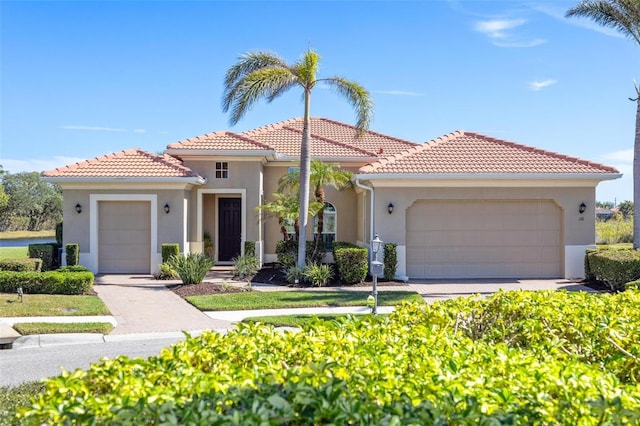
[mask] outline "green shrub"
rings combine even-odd
[[[232,260],[234,264],[233,272],[234,276],[238,277],[243,278],[247,276],[255,275],[259,268],[259,261],[257,257],[249,255],[234,257]]]
[[[304,281],[306,277],[305,275],[306,267],[300,267],[296,265],[293,265],[285,269],[285,277],[288,283],[293,284],[300,284]]]
[[[618,214],[613,218],[606,221],[596,221],[596,227],[597,243],[609,244],[628,243],[633,242],[633,217],[627,220],[623,216]]]
[[[625,284],[625,290],[640,290],[640,280],[634,280],[636,281],[632,281]]]
[[[318,287],[326,286],[329,281],[333,278],[333,272],[329,265],[323,264],[313,264],[308,266],[307,265],[304,275],[311,284]]]
[[[602,250],[587,255],[589,259],[588,261],[590,270],[597,280],[601,281],[607,284],[612,291],[623,291],[626,283],[640,278],[640,252],[633,250]]]
[[[0,260],[0,271],[13,271],[17,272],[24,271],[32,271],[37,272],[41,271],[42,260],[38,258],[21,258],[17,259],[8,259]]]
[[[174,269],[184,284],[198,284],[202,282],[210,268],[214,266],[214,260],[210,258],[202,253],[190,253],[186,256],[171,256],[167,262],[172,269]]]
[[[255,241],[245,241],[244,244],[244,255],[247,256],[253,256],[257,257],[255,251],[256,244]]]
[[[55,229],[55,234],[56,242],[61,248],[63,241],[63,223],[62,221],[58,223],[57,222]]]
[[[213,241],[211,236],[209,232],[204,232],[203,237],[203,250],[206,256],[213,258],[215,255],[215,253]]]
[[[337,266],[339,279],[346,284],[353,284],[362,282],[366,278],[368,269],[368,252],[367,248],[353,247],[351,248],[340,248],[334,249],[334,258]]]
[[[175,243],[164,243],[161,245],[161,249],[162,263],[166,263],[168,262],[170,257],[173,256],[179,256],[180,254],[179,248],[179,244]]]
[[[88,370],[65,374],[48,380],[45,391],[36,395],[30,406],[19,410],[18,423],[26,425],[55,424],[237,424],[478,425],[632,425],[640,422],[640,362],[640,293],[633,291],[616,294],[593,294],[548,291],[532,292],[502,292],[484,299],[461,298],[439,303],[402,305],[389,316],[350,317],[307,324],[300,333],[277,332],[271,327],[244,323],[225,334],[208,331],[180,342],[149,359],[119,357],[91,365]]]
[[[65,245],[66,261],[67,266],[75,266],[79,264],[79,244],[75,243],[69,243]]]
[[[59,246],[55,243],[43,243],[41,244],[29,244],[28,249],[28,254],[30,258],[38,258],[42,260],[41,271],[48,271],[53,270],[60,266],[59,264],[58,253]]]
[[[384,243],[384,255],[383,259],[384,265],[384,280],[391,281],[395,279],[397,268],[397,244],[393,243]]]
[[[597,252],[597,249],[588,249],[585,251],[584,264],[584,268],[585,280],[588,282],[596,281],[596,278],[594,273],[592,272],[590,262],[590,255],[593,253]]]
[[[7,293],[15,293],[20,286],[24,293],[35,294],[62,294],[71,295],[88,294],[92,293],[94,280],[94,274],[86,271],[80,272],[50,271],[44,272],[24,272],[0,271],[0,292]]]
[[[56,270],[59,272],[90,272],[90,270],[84,266],[80,265],[75,265],[73,266],[67,266],[61,267]]]
[[[158,272],[154,275],[157,280],[169,280],[178,279],[179,277],[178,273],[167,263],[160,263]]]
[[[277,261],[281,268],[285,268],[297,264],[298,242],[291,240],[287,241],[281,240],[276,243]],[[314,254],[315,242],[311,241],[307,241],[305,254],[306,258],[306,264],[318,264],[322,262],[326,253],[322,252],[318,252]]]

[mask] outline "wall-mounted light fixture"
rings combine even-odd
[[[582,202],[579,207],[579,213],[582,214],[586,211],[586,204],[583,202]]]
[[[164,210],[166,214],[169,214],[170,210],[170,207],[168,203],[167,202],[164,206]]]
[[[82,211],[82,207],[80,203],[78,203],[75,205],[75,209],[78,214],[80,214]]]
[[[387,207],[389,215],[390,214],[392,214],[394,209],[394,205],[390,202]]]

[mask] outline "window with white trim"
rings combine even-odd
[[[215,178],[218,179],[228,179],[229,175],[229,169],[228,162],[215,162]]]
[[[314,237],[314,241],[319,237],[323,243],[325,252],[331,252],[333,243],[336,241],[337,225],[337,213],[335,208],[331,203],[325,202],[323,213],[323,228],[321,234],[318,233],[318,216],[314,217],[313,223]]]

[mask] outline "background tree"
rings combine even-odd
[[[3,231],[10,230],[23,230],[34,231],[46,229],[54,229],[56,223],[62,220],[62,191],[58,185],[42,181],[38,172],[24,172],[15,174],[6,173],[2,177],[2,184],[8,198],[8,202],[2,222]]]
[[[296,237],[299,240],[300,231],[299,218],[300,211],[297,197],[283,192],[278,192],[273,194],[275,199],[264,204],[257,208],[273,214],[277,217],[281,232],[285,241],[290,239],[286,226],[289,223],[293,223]],[[308,214],[311,216],[315,215],[324,205],[312,200],[308,208]]]
[[[350,171],[344,170],[337,166],[323,162],[319,160],[312,160],[310,166],[310,185],[314,190],[315,199],[322,207],[317,214],[317,235],[315,241],[314,258],[319,249],[321,238],[324,228],[324,206],[326,202],[326,196],[325,187],[332,187],[341,190],[351,186],[351,179],[353,175]],[[293,170],[279,180],[279,190],[296,189],[299,183],[299,170]]]
[[[356,125],[357,132],[356,136],[360,136],[368,127],[373,113],[373,104],[368,91],[359,84],[341,77],[317,78],[320,56],[312,50],[308,50],[294,64],[289,64],[273,53],[257,51],[241,55],[237,63],[231,66],[226,73],[222,106],[224,112],[231,110],[230,123],[235,125],[257,101],[263,98],[270,102],[294,87],[302,88],[304,104],[303,129],[301,140],[299,202],[300,210],[299,217],[300,235],[298,249],[298,266],[305,266],[306,231],[308,220],[310,162],[310,103],[312,90],[321,82],[341,95],[355,108],[357,118]]]
[[[618,205],[618,212],[626,219],[634,215],[634,203],[631,201],[627,200],[625,201],[624,201]]]
[[[613,28],[626,37],[631,39],[640,45],[640,1],[636,0],[584,0],[566,12],[566,17],[586,17],[605,27]],[[636,117],[634,150],[633,173],[634,189],[633,193],[634,203],[634,217],[640,217],[640,90],[635,84],[636,97],[632,100],[636,102]],[[633,228],[633,246],[635,250],[640,247],[640,220],[635,220]]]

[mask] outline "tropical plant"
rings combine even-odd
[[[299,284],[304,280],[305,276],[306,267],[301,267],[297,265],[293,265],[285,270],[285,277],[287,281],[291,284]]]
[[[273,214],[277,217],[280,228],[284,241],[288,241],[290,238],[286,228],[287,223],[293,222],[296,237],[296,241],[300,239],[299,205],[299,201],[295,196],[287,194],[283,192],[278,192],[273,194],[275,200],[267,202],[257,208]],[[308,214],[311,216],[315,215],[324,205],[315,201],[310,201],[308,208]]]
[[[201,253],[190,253],[185,256],[171,256],[167,262],[170,267],[175,270],[183,283],[184,284],[200,284],[203,280],[209,270],[214,264],[214,260]]]
[[[210,233],[206,232],[204,232],[203,237],[203,248],[204,252],[208,257],[213,258],[215,253],[214,248],[213,241]]]
[[[158,272],[154,275],[157,280],[171,280],[179,278],[179,276],[175,270],[167,263],[160,263]]]
[[[318,252],[324,227],[324,207],[326,200],[326,196],[325,187],[333,187],[339,190],[342,190],[352,186],[351,179],[353,175],[350,171],[341,169],[339,166],[323,162],[319,160],[312,160],[310,166],[310,184],[313,188],[316,201],[323,206],[317,213],[317,233],[314,255]],[[279,190],[283,191],[287,189],[291,190],[299,188],[300,172],[298,169],[294,169],[279,179]]]
[[[613,28],[624,36],[633,40],[636,44],[640,45],[640,2],[636,0],[583,0],[566,12],[566,17],[586,17],[605,27]],[[636,101],[636,118],[634,148],[633,175],[634,185],[634,204],[633,213],[635,217],[640,217],[640,88],[635,84],[636,97],[632,101]],[[633,229],[633,245],[634,249],[640,248],[640,221],[635,221]]]
[[[233,272],[234,276],[242,278],[247,277],[245,276],[255,275],[259,268],[259,261],[257,257],[248,255],[243,256],[239,256],[232,259],[234,265]]]
[[[310,48],[293,64],[288,63],[278,56],[269,52],[256,51],[241,55],[237,63],[228,68],[224,82],[223,111],[231,111],[230,121],[232,125],[236,124],[255,103],[262,98],[270,102],[294,87],[302,87],[304,103],[303,127],[300,151],[300,171],[299,210],[300,233],[298,248],[298,266],[305,266],[305,255],[306,232],[308,220],[310,162],[310,101],[312,91],[319,82],[330,87],[345,98],[355,108],[357,119],[356,124],[357,136],[362,135],[369,125],[373,112],[373,104],[368,91],[359,84],[341,77],[317,78],[320,56]]]
[[[312,264],[307,267],[303,275],[315,286],[319,287],[326,286],[329,281],[333,278],[333,272],[329,265],[325,264]]]

